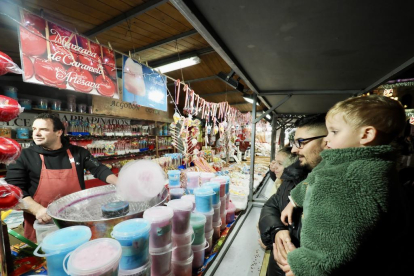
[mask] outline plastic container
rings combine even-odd
[[[208,187],[212,189],[215,193],[212,198],[212,204],[215,205],[219,203],[220,201],[220,183],[218,182],[207,182],[203,184],[202,183],[202,187]]]
[[[220,176],[220,178],[222,178],[226,179],[225,193],[227,194],[229,193],[230,181],[230,177],[228,176]]]
[[[227,223],[232,223],[235,219],[235,217],[236,207],[231,201],[228,206],[228,209],[225,211],[227,211],[226,216],[226,223],[229,224]]]
[[[29,99],[19,99],[19,104],[22,105],[20,106],[25,108],[25,110],[31,110],[32,108],[32,101]]]
[[[195,197],[192,193],[191,195],[183,195],[181,198],[181,199],[186,200],[192,202],[193,206],[192,212],[193,211],[195,210]]]
[[[158,206],[147,209],[144,213],[143,218],[150,221],[151,225],[149,245],[150,249],[159,248],[163,248],[171,244],[171,238],[172,218],[174,214],[173,210],[171,208],[163,206]]]
[[[218,204],[214,205],[213,203],[213,210],[214,212],[213,217],[213,221],[217,221],[221,219],[220,214],[220,209],[221,203],[219,200]]]
[[[226,205],[226,196],[222,197],[220,199],[221,204],[220,207],[220,215],[224,214],[225,211],[227,206]]]
[[[123,216],[129,213],[129,202],[123,201],[116,201],[114,202],[110,202],[102,206],[101,205],[102,216],[105,218],[114,218]]]
[[[167,173],[169,180],[169,186],[170,188],[175,187],[180,187],[180,173],[182,173],[178,170],[169,170]]]
[[[72,112],[76,112],[76,103],[67,103],[67,111]]]
[[[202,214],[206,217],[205,232],[211,231],[213,228],[213,224],[214,210],[209,211],[211,212],[204,213],[200,213]]]
[[[227,194],[226,195],[226,208],[230,207],[229,206],[230,200],[230,193],[229,193]]]
[[[39,224],[37,220],[34,221],[33,228],[35,229],[36,233],[36,239],[38,244],[40,244],[42,242],[46,235],[48,235],[48,234],[56,231],[60,229],[52,222],[53,223],[43,224]]]
[[[30,137],[29,132],[29,128],[17,128],[16,131],[16,138],[19,139],[29,139]]]
[[[170,188],[169,192],[170,194],[170,199],[172,200],[181,199],[181,198],[183,195],[185,191],[183,188]]]
[[[120,262],[120,269],[125,270],[130,270],[139,268],[143,266],[148,263],[149,259],[149,238],[150,224],[147,220],[138,218],[134,219],[127,220],[117,224],[113,229],[111,236],[117,240],[121,244],[122,248],[122,256]]]
[[[87,105],[85,104],[78,104],[77,107],[79,113],[86,113],[87,107]]]
[[[171,272],[171,268],[172,248],[172,244],[168,244],[168,245],[162,248],[150,249],[151,261],[152,262],[151,269],[151,275],[154,276],[160,276],[169,275]]]
[[[211,229],[211,231],[205,233],[207,244],[208,242],[208,248],[204,251],[208,254],[210,254],[210,253],[213,247],[213,239],[214,229]]]
[[[86,226],[72,226],[55,231],[47,235],[39,245],[34,252],[34,255],[41,257],[46,257],[49,275],[67,275],[63,268],[65,258],[67,254],[82,245],[89,241],[92,235],[90,228]],[[39,254],[38,251],[40,247],[45,254]]]
[[[122,270],[120,267],[118,274],[120,276],[150,276],[151,274],[151,262],[149,262],[143,266],[140,267],[132,270]]]
[[[187,276],[191,276],[192,274],[192,265],[194,257],[192,253],[191,256],[184,260],[172,260],[172,270],[174,275]],[[191,246],[190,249],[191,251]]]
[[[187,188],[194,188],[192,189],[199,187],[199,179],[200,173],[198,172],[187,172]]]
[[[213,222],[213,231],[214,229],[213,235],[213,239],[216,240],[220,238],[220,233],[222,221],[220,220],[216,222]]]
[[[66,258],[69,258],[67,265],[67,273],[72,276],[93,276],[97,275],[106,276],[118,275],[119,264],[122,253],[122,247],[118,241],[110,238],[100,238],[88,242],[82,245],[72,252],[68,254]],[[49,275],[55,275],[50,273],[49,273]]]
[[[172,254],[172,260],[175,260],[180,261],[185,260],[191,256],[192,256],[192,250],[191,248],[192,244],[190,243],[183,245],[177,247],[173,249]]]
[[[212,198],[215,193],[214,192],[211,188],[207,187],[200,187],[195,189],[194,190],[195,199],[196,207],[196,211],[199,212],[210,212],[212,209]]]
[[[200,176],[200,180],[201,184],[208,182],[210,182],[213,177],[214,179],[215,175],[214,173],[201,173]]]
[[[219,182],[220,184],[220,197],[224,197],[226,193],[226,186],[227,180],[225,178],[221,177],[216,177],[211,179],[211,182]]]
[[[209,246],[206,241],[207,240],[203,240],[203,241],[201,244],[197,245],[192,245],[192,249],[193,251],[194,257],[192,265],[193,269],[198,269],[203,266],[204,263],[205,251]]]
[[[38,108],[41,109],[47,109],[48,107],[48,100],[44,98],[40,98],[42,99],[39,99],[38,104]]]
[[[88,106],[88,112],[89,114],[93,114],[93,106]]]
[[[194,245],[198,245],[204,242],[205,238],[205,230],[206,218],[203,214],[199,213],[192,213],[190,219],[190,223],[193,229],[194,233],[194,239],[192,244]]]
[[[172,236],[173,246],[177,247],[185,245],[190,244],[193,242],[194,238],[194,232],[192,228],[192,226],[186,233],[182,234],[178,234],[172,233]]]
[[[61,109],[61,101],[59,100],[53,100],[51,105],[51,109],[54,110],[60,111]]]
[[[67,101],[68,105],[70,103],[72,103],[76,105],[76,96],[74,95],[67,95]]]
[[[8,97],[12,98],[16,100],[18,99],[17,97],[17,93],[18,89],[16,87],[10,86],[3,86],[4,95]]]
[[[221,216],[221,224],[222,222],[220,229],[220,230],[224,230],[226,227],[227,226],[226,221],[227,209],[224,213],[224,214],[219,215]]]
[[[178,234],[185,234],[190,228],[190,217],[192,210],[192,203],[188,201],[179,199],[175,199],[177,200],[172,200],[167,203],[167,206],[173,209],[174,215],[173,214],[172,225],[173,233]]]

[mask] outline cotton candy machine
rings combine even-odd
[[[104,186],[88,189],[65,196],[51,203],[47,208],[47,212],[53,219],[55,223],[59,228],[63,228],[76,225],[85,225],[91,228],[92,234],[92,239],[106,237],[110,237],[113,227],[122,221],[134,218],[142,218],[144,211],[151,207],[163,204],[167,198],[169,192],[164,188],[160,194],[150,200],[143,202],[129,202],[129,213],[123,216],[114,218],[103,218],[101,207],[109,202],[123,201],[116,192],[116,188],[113,184]]]

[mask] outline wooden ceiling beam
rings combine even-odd
[[[103,23],[84,33],[85,36],[92,38],[101,33],[123,23],[127,20],[135,17],[148,11],[157,7],[158,6],[168,2],[168,0],[150,0],[141,5],[135,7],[130,10],[119,15]]]
[[[168,38],[155,42],[139,48],[130,50],[133,54],[147,50],[153,48],[161,46],[172,42],[176,40],[182,39],[192,35],[197,34],[197,30],[193,29]]]

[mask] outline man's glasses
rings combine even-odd
[[[307,138],[299,138],[294,140],[290,140],[290,145],[293,146],[293,145],[299,149],[303,147],[304,145],[313,140],[314,140],[326,137],[328,135],[322,135],[324,136],[319,136]]]

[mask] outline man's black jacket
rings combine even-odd
[[[280,219],[281,213],[289,202],[288,196],[290,195],[290,191],[299,183],[307,177],[309,171],[303,167],[300,166],[299,160],[290,166],[284,169],[284,171],[281,177],[282,183],[277,192],[269,198],[262,208],[259,223],[259,228],[261,235],[261,239],[264,245],[266,245],[268,249],[272,249],[272,245],[274,242],[275,234],[280,230],[289,230],[292,241],[297,248],[299,245],[301,223],[300,223],[302,211],[300,209],[293,213],[293,227],[288,227],[283,224]],[[278,267],[273,257],[273,252],[271,252],[267,274],[267,276],[280,275],[284,275],[283,271]]]

